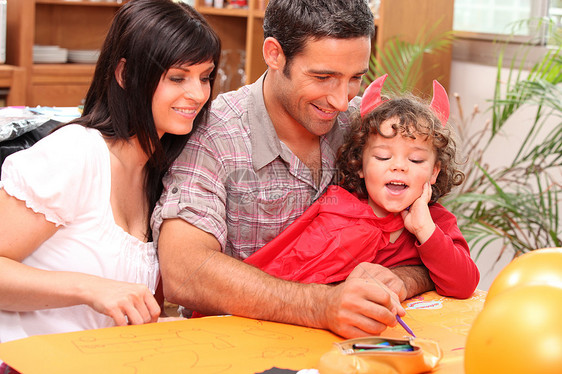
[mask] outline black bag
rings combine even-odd
[[[35,129],[25,133],[13,139],[0,142],[0,169],[6,157],[13,153],[30,147],[38,141],[50,133],[56,128],[62,124],[61,122],[53,120],[49,120]]]

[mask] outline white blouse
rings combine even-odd
[[[111,179],[110,152],[100,132],[78,125],[68,125],[47,136],[28,149],[20,151],[8,157],[3,164],[0,185],[8,194],[26,202],[27,207],[45,215],[47,220],[56,224],[60,229],[22,262],[36,268],[48,270],[81,272],[115,280],[145,284],[154,293],[159,275],[159,270],[156,250],[152,242],[145,243],[127,233],[115,223],[110,203]],[[96,312],[86,305],[25,312],[0,311],[0,343],[33,335],[68,332],[113,326],[114,322],[111,318]]]

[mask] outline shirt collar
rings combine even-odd
[[[277,157],[281,155],[283,151],[272,122],[266,109],[263,94],[263,84],[267,71],[255,82],[250,85],[250,99],[248,102],[248,114],[251,144],[252,146],[252,159],[254,169],[259,170],[271,162]]]

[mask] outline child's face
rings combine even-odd
[[[424,183],[428,182],[434,184],[441,168],[436,162],[436,153],[430,140],[426,140],[424,136],[419,136],[415,139],[408,138],[398,134],[391,138],[386,138],[376,135],[371,135],[363,151],[363,167],[358,176],[364,179],[369,197],[368,201],[377,216],[382,217],[392,213],[397,213],[405,209],[421,196]],[[381,133],[386,134],[392,134],[391,126],[395,119],[388,119],[381,126]]]

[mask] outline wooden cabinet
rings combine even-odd
[[[19,81],[10,105],[76,106],[81,104],[93,76],[94,64],[33,64],[33,44],[54,45],[69,49],[100,49],[113,17],[122,3],[103,0],[7,0],[7,64],[12,66],[0,72],[0,83],[12,84]],[[203,14],[221,38],[223,51],[229,51],[231,56],[226,56],[224,71],[230,72],[231,78],[226,86],[215,88],[215,93],[238,88],[241,84],[254,82],[267,69],[262,55],[264,10],[268,0],[248,0],[246,8],[216,8],[205,5],[205,0],[195,0],[195,8]],[[453,1],[449,0],[382,0],[376,20],[376,33],[373,43],[383,48],[387,41],[396,36],[408,41],[414,41],[421,29],[429,27],[435,23],[440,23],[433,31],[437,33],[452,29]],[[451,56],[451,51],[425,57],[424,62],[428,66],[438,65],[442,84],[448,88]],[[435,77],[424,76],[422,92],[430,92],[431,82]],[[240,51],[243,51],[244,63],[240,65]]]
[[[453,21],[454,0],[424,0],[420,1],[404,0],[381,0],[377,15],[375,19],[376,33],[373,45],[382,50],[388,41],[396,37],[407,42],[414,43],[424,29],[427,32],[431,30],[430,39],[452,29]],[[423,71],[431,71],[434,76],[430,74],[424,74],[416,88],[416,90],[426,95],[432,95],[432,80],[437,78],[447,90],[450,82],[450,73],[452,54],[452,47],[445,51],[434,54],[426,54],[423,59],[422,66]]]
[[[122,3],[108,1],[60,0],[7,0],[7,63],[22,68],[24,72],[23,87],[25,105],[32,106],[40,105],[47,106],[75,106],[80,105],[88,89],[94,70],[94,64],[63,63],[59,64],[38,64],[33,62],[33,45],[54,45],[71,50],[100,49],[113,17]]]
[[[195,5],[197,10],[202,13],[221,38],[223,45],[223,50],[244,50],[247,58],[245,63],[246,83],[254,82],[265,70],[266,66],[262,55],[264,10],[268,0],[248,0],[248,9],[221,9],[205,6],[205,0],[196,0]],[[397,36],[408,42],[414,42],[422,29],[431,29],[433,25],[438,24],[433,29],[433,36],[452,29],[453,15],[453,0],[425,0],[421,1],[403,0],[381,0],[375,21],[376,33],[372,44],[382,48],[391,39]],[[423,66],[440,66],[434,71],[440,76],[440,81],[446,89],[449,85],[451,58],[451,50],[434,55],[424,56]],[[431,80],[438,78],[426,75],[417,87],[422,93],[431,94]],[[228,88],[233,90],[238,87],[232,83]],[[228,66],[229,70],[235,69],[235,66]],[[215,93],[219,91],[215,85]]]
[[[247,84],[257,80],[265,71],[267,67],[263,59],[262,49],[263,41],[263,25],[264,11],[267,1],[261,0],[248,0],[246,8],[217,8],[204,5],[206,0],[196,0],[195,7],[207,20],[216,31],[221,39],[223,52],[221,67],[224,71],[232,73],[232,77],[226,87],[221,87],[219,76],[214,89],[215,94],[233,89],[237,89],[242,81]],[[241,78],[238,72],[240,67],[240,51],[243,51],[245,80]]]
[[[25,76],[23,68],[15,66],[3,64],[0,64],[0,88],[7,88],[8,92],[5,103],[5,105],[12,106],[20,106],[25,104],[25,94],[24,90],[25,80],[24,82]]]

